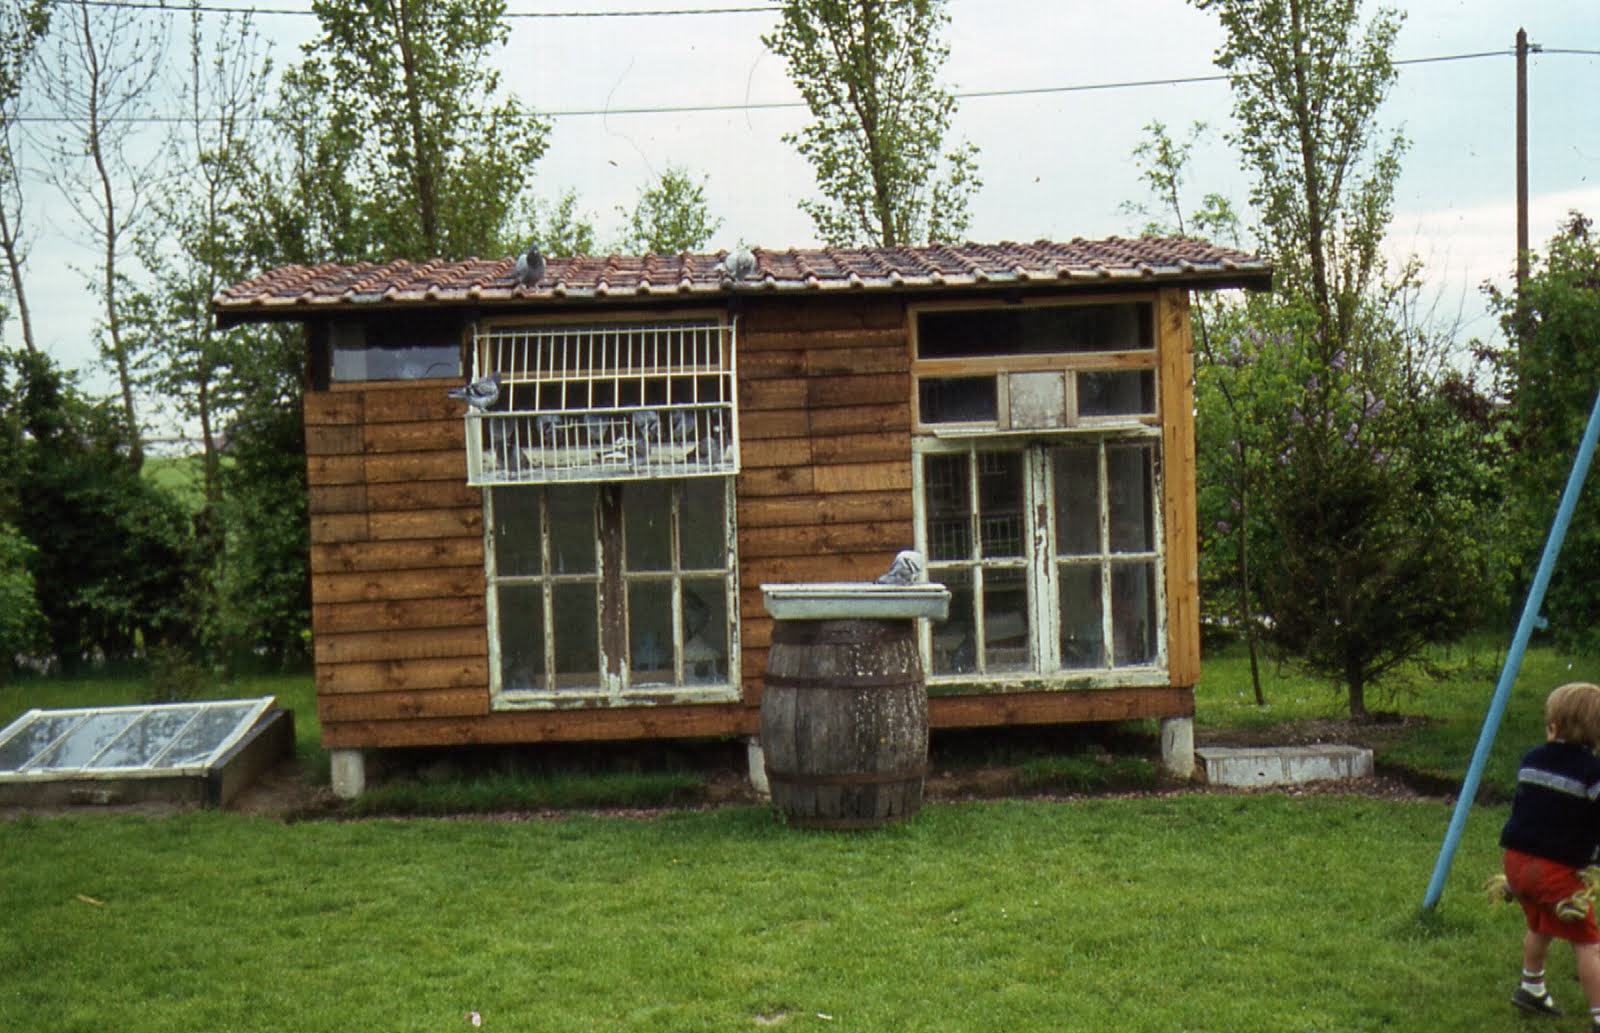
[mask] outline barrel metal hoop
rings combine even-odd
[[[835,786],[880,785],[912,781],[925,778],[928,770],[926,766],[916,769],[886,772],[859,772],[813,773],[777,771],[768,766],[766,772],[769,781],[787,785]]]

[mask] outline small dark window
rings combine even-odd
[[[1080,305],[974,310],[928,310],[918,315],[918,359],[972,358],[1063,353],[1150,350],[1154,348],[1153,306],[1145,301]]]
[[[460,336],[462,327],[457,319],[411,317],[405,320],[385,319],[330,324],[328,337],[331,355],[333,382],[357,382],[457,378],[462,375]]]
[[[1103,417],[1145,415],[1154,415],[1156,406],[1154,372],[1149,370],[1130,370],[1126,371],[1084,371],[1077,374],[1078,403],[1077,410],[1080,417]]]
[[[919,414],[923,424],[974,422],[995,422],[998,411],[996,381],[994,376],[978,377],[926,378],[919,381]]]

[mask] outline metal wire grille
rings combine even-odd
[[[643,325],[488,327],[475,331],[474,378],[498,371],[503,379],[500,397],[491,408],[468,412],[469,483],[477,485],[563,481],[601,481],[731,474],[738,472],[737,423],[734,382],[735,327],[717,320]]]

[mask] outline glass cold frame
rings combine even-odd
[[[165,774],[206,769],[223,757],[253,726],[274,702],[272,696],[258,699],[43,711],[29,711],[0,732],[0,777],[59,776],[74,774]]]

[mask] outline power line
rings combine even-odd
[[[999,98],[1205,84],[1229,81],[1227,75],[1213,74],[1202,76],[1176,77],[1083,84],[986,90],[956,91],[951,95],[959,100]],[[806,106],[800,101],[775,101],[633,107],[585,108],[535,112],[535,118],[613,117],[628,115],[656,115],[792,109]],[[1393,65],[1418,65],[1515,56],[1510,49],[1394,60]],[[184,116],[144,116],[127,121],[146,124],[182,124],[189,120]],[[17,122],[41,124],[70,122],[65,116],[28,115],[17,117]],[[1541,53],[1600,56],[1600,50],[1564,50],[1546,49]],[[124,0],[97,0],[105,4]],[[269,120],[263,115],[258,121]]]
[[[52,0],[56,5],[79,4],[99,8],[108,8],[178,14],[186,13],[301,16],[315,16],[315,12],[309,9],[208,4],[184,4],[176,0],[172,2],[137,0]],[[506,12],[502,16],[509,19],[564,19],[715,15],[733,14],[778,13],[777,7],[720,7],[716,8],[689,8],[654,10]]]

